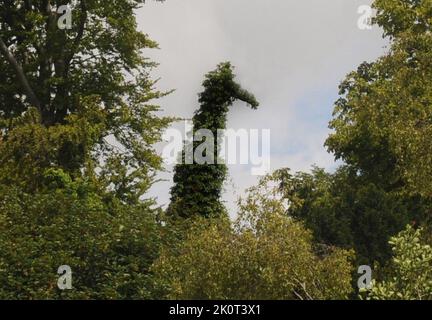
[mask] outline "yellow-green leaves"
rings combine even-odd
[[[390,244],[392,245],[394,256],[392,260],[390,272],[383,281],[374,281],[373,286],[367,296],[368,299],[383,299],[424,300],[428,300],[432,299],[432,247],[427,244],[423,235],[424,230],[420,229],[415,230],[412,226],[408,226],[405,230],[391,239]]]
[[[186,232],[186,239],[175,248],[166,249],[152,267],[156,282],[163,297],[177,299],[345,299],[351,291],[352,252],[328,247],[326,251],[318,256],[315,252],[311,233],[300,224],[284,214],[282,202],[268,198],[267,193],[259,188],[251,191],[249,197],[243,201],[237,221],[232,225],[225,220],[213,219],[197,219]]]

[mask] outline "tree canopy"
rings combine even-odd
[[[430,198],[432,194],[430,185],[432,163],[430,137],[432,125],[431,93],[432,77],[431,56],[432,40],[429,23],[432,16],[430,1],[394,1],[378,0],[373,4],[378,11],[376,21],[384,30],[385,34],[391,37],[391,46],[388,53],[374,62],[361,64],[357,71],[350,73],[340,86],[340,98],[335,105],[334,116],[330,126],[335,131],[326,142],[329,150],[339,158],[388,189],[417,194]]]
[[[161,158],[153,148],[171,119],[158,116],[154,100],[166,94],[155,89],[155,81],[151,79],[150,72],[156,65],[143,55],[143,50],[156,48],[157,44],[137,29],[134,11],[144,1],[108,1],[84,0],[71,2],[73,20],[72,29],[59,29],[57,8],[68,1],[2,1],[0,5],[0,72],[2,79],[0,86],[0,299],[147,299],[152,297],[148,270],[159,251],[163,229],[157,219],[160,210],[154,208],[154,200],[144,198],[145,194],[154,181],[154,175],[161,167]],[[57,268],[62,265],[69,265],[73,273],[73,290],[60,291],[57,287]]]
[[[59,29],[57,23],[59,16],[56,9],[69,1],[3,1],[0,5],[0,71],[3,80],[0,86],[0,141],[5,144],[10,139],[13,145],[22,140],[24,151],[30,144],[17,137],[22,135],[23,130],[38,132],[38,140],[32,142],[37,145],[56,138],[58,143],[45,164],[63,169],[75,176],[79,176],[82,169],[92,161],[93,172],[98,171],[100,179],[119,197],[123,197],[124,201],[137,201],[151,185],[149,179],[160,167],[161,161],[153,151],[153,144],[160,140],[160,134],[170,120],[154,115],[160,109],[152,102],[165,94],[154,89],[155,81],[151,79],[149,71],[156,65],[142,55],[144,49],[156,48],[157,44],[146,35],[138,30],[134,12],[144,1],[112,1],[84,0],[71,3],[72,29]],[[86,127],[90,132],[73,132],[66,129],[78,117],[87,122]],[[7,161],[21,162],[24,155],[31,161],[40,162],[39,153],[34,151],[33,155],[22,153],[8,156]],[[51,134],[59,136],[47,138]],[[24,121],[26,130],[21,126]],[[57,130],[63,133],[52,133]]]
[[[325,250],[317,250],[314,245],[312,234],[300,223],[293,220],[285,214],[283,203],[273,197],[273,189],[268,186],[265,179],[259,186],[251,189],[247,197],[240,202],[239,217],[233,225],[223,219],[206,219],[199,217],[188,221],[189,226],[186,230],[186,239],[174,248],[165,248],[152,268],[162,296],[171,299],[224,299],[245,300],[256,299],[260,300],[275,299],[303,300],[318,299],[346,299],[352,291],[351,278],[353,252],[328,246]]]
[[[332,132],[326,141],[327,150],[344,163],[332,173],[314,166],[310,173],[280,169],[265,177],[238,202],[237,219],[230,221],[221,198],[228,167],[217,161],[220,144],[199,137],[185,146],[175,169],[170,206],[164,211],[146,193],[154,182],[156,173],[163,169],[161,158],[155,149],[163,131],[174,119],[160,115],[157,100],[170,93],[159,91],[151,73],[156,64],[146,57],[146,50],[157,48],[157,43],[138,30],[135,13],[145,0],[76,0],[69,3],[73,21],[71,28],[58,28],[59,7],[68,4],[66,0],[5,0],[0,3],[0,216],[0,299],[347,299],[355,297],[370,299],[432,299],[432,218],[432,146],[430,136],[432,132],[432,0],[375,0],[376,22],[390,42],[388,52],[376,61],[363,63],[342,81],[330,126]],[[193,121],[193,133],[205,128],[215,138],[226,126],[227,113],[235,101],[243,101],[255,110],[258,106],[257,98],[239,85],[230,62],[224,62],[206,75]],[[375,268],[372,288],[358,292],[355,286],[357,266],[365,264]],[[73,289],[64,291],[57,287],[58,267],[68,265],[73,273]],[[202,150],[214,163],[185,162],[187,155],[199,152],[201,143],[213,143],[215,148]]]

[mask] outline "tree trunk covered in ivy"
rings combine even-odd
[[[219,64],[215,70],[207,74],[203,84],[204,90],[199,96],[200,108],[195,113],[193,120],[193,132],[196,133],[200,130],[206,129],[213,134],[214,141],[205,141],[209,138],[203,138],[202,141],[194,141],[192,145],[185,144],[185,148],[193,148],[192,152],[182,151],[182,162],[175,167],[174,184],[171,190],[171,203],[168,209],[168,215],[186,218],[197,215],[207,217],[213,217],[226,214],[226,210],[220,199],[223,187],[223,183],[227,174],[227,167],[218,160],[218,150],[221,146],[218,138],[218,130],[226,129],[227,114],[231,105],[237,100],[246,102],[252,109],[256,109],[259,104],[253,95],[244,89],[236,82],[231,64],[228,62]],[[196,159],[188,159],[187,155],[201,152],[199,148],[204,142],[214,146],[213,150],[205,149],[204,153],[209,151],[213,154],[200,154],[205,158],[210,159],[209,163],[197,163]],[[196,136],[196,140],[201,140]]]

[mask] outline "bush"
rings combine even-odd
[[[160,257],[152,267],[161,297],[172,299],[340,299],[347,298],[351,291],[352,252],[329,247],[324,254],[318,255],[314,251],[311,233],[299,223],[284,215],[282,202],[262,194],[259,187],[251,190],[249,197],[240,203],[240,215],[233,226],[226,219],[210,220],[199,219],[192,223],[185,239],[178,247],[164,249]]]
[[[128,206],[118,202],[104,200],[93,190],[91,185],[83,181],[72,181],[70,177],[62,171],[49,170],[46,175],[47,183],[53,187],[34,194],[26,193],[16,187],[0,185],[0,299],[143,299],[152,297],[148,269],[158,253],[160,241],[159,227],[155,220],[154,214],[143,206]],[[57,287],[57,269],[62,265],[69,265],[72,270],[72,290],[61,291]]]
[[[379,300],[394,300],[398,299],[405,300],[432,300],[432,247],[424,242],[422,238],[423,229],[416,230],[409,225],[405,230],[391,239],[390,243],[393,248],[394,256],[392,260],[391,269],[388,278],[381,282],[373,281],[372,288],[368,294],[368,299]]]

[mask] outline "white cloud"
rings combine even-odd
[[[370,4],[372,0],[334,0],[330,1],[314,0],[168,0],[164,3],[148,2],[138,13],[139,27],[160,44],[161,50],[145,51],[147,55],[160,63],[160,67],[154,71],[153,76],[162,78],[159,84],[160,89],[178,89],[160,102],[166,114],[191,118],[194,110],[198,108],[197,97],[204,74],[213,69],[219,62],[229,60],[235,64],[239,82],[256,95],[261,104],[260,110],[254,111],[248,109],[242,104],[235,104],[229,114],[228,127],[235,128],[271,129],[272,139],[272,168],[289,167],[295,170],[308,170],[313,163],[329,169],[334,166],[333,157],[325,151],[323,144],[328,133],[327,124],[331,117],[332,103],[337,97],[338,85],[345,75],[366,60],[373,60],[383,53],[385,42],[381,37],[381,31],[376,27],[372,30],[359,30],[357,26],[358,15],[357,10],[360,5]],[[234,186],[228,187],[225,197],[231,212],[234,212],[235,195],[241,195],[244,188],[256,183],[256,177],[250,176],[250,169],[243,166],[230,166],[230,172]],[[168,202],[170,182],[155,185],[151,193],[159,198],[161,204]],[[165,173],[164,178],[171,179],[171,175]]]

